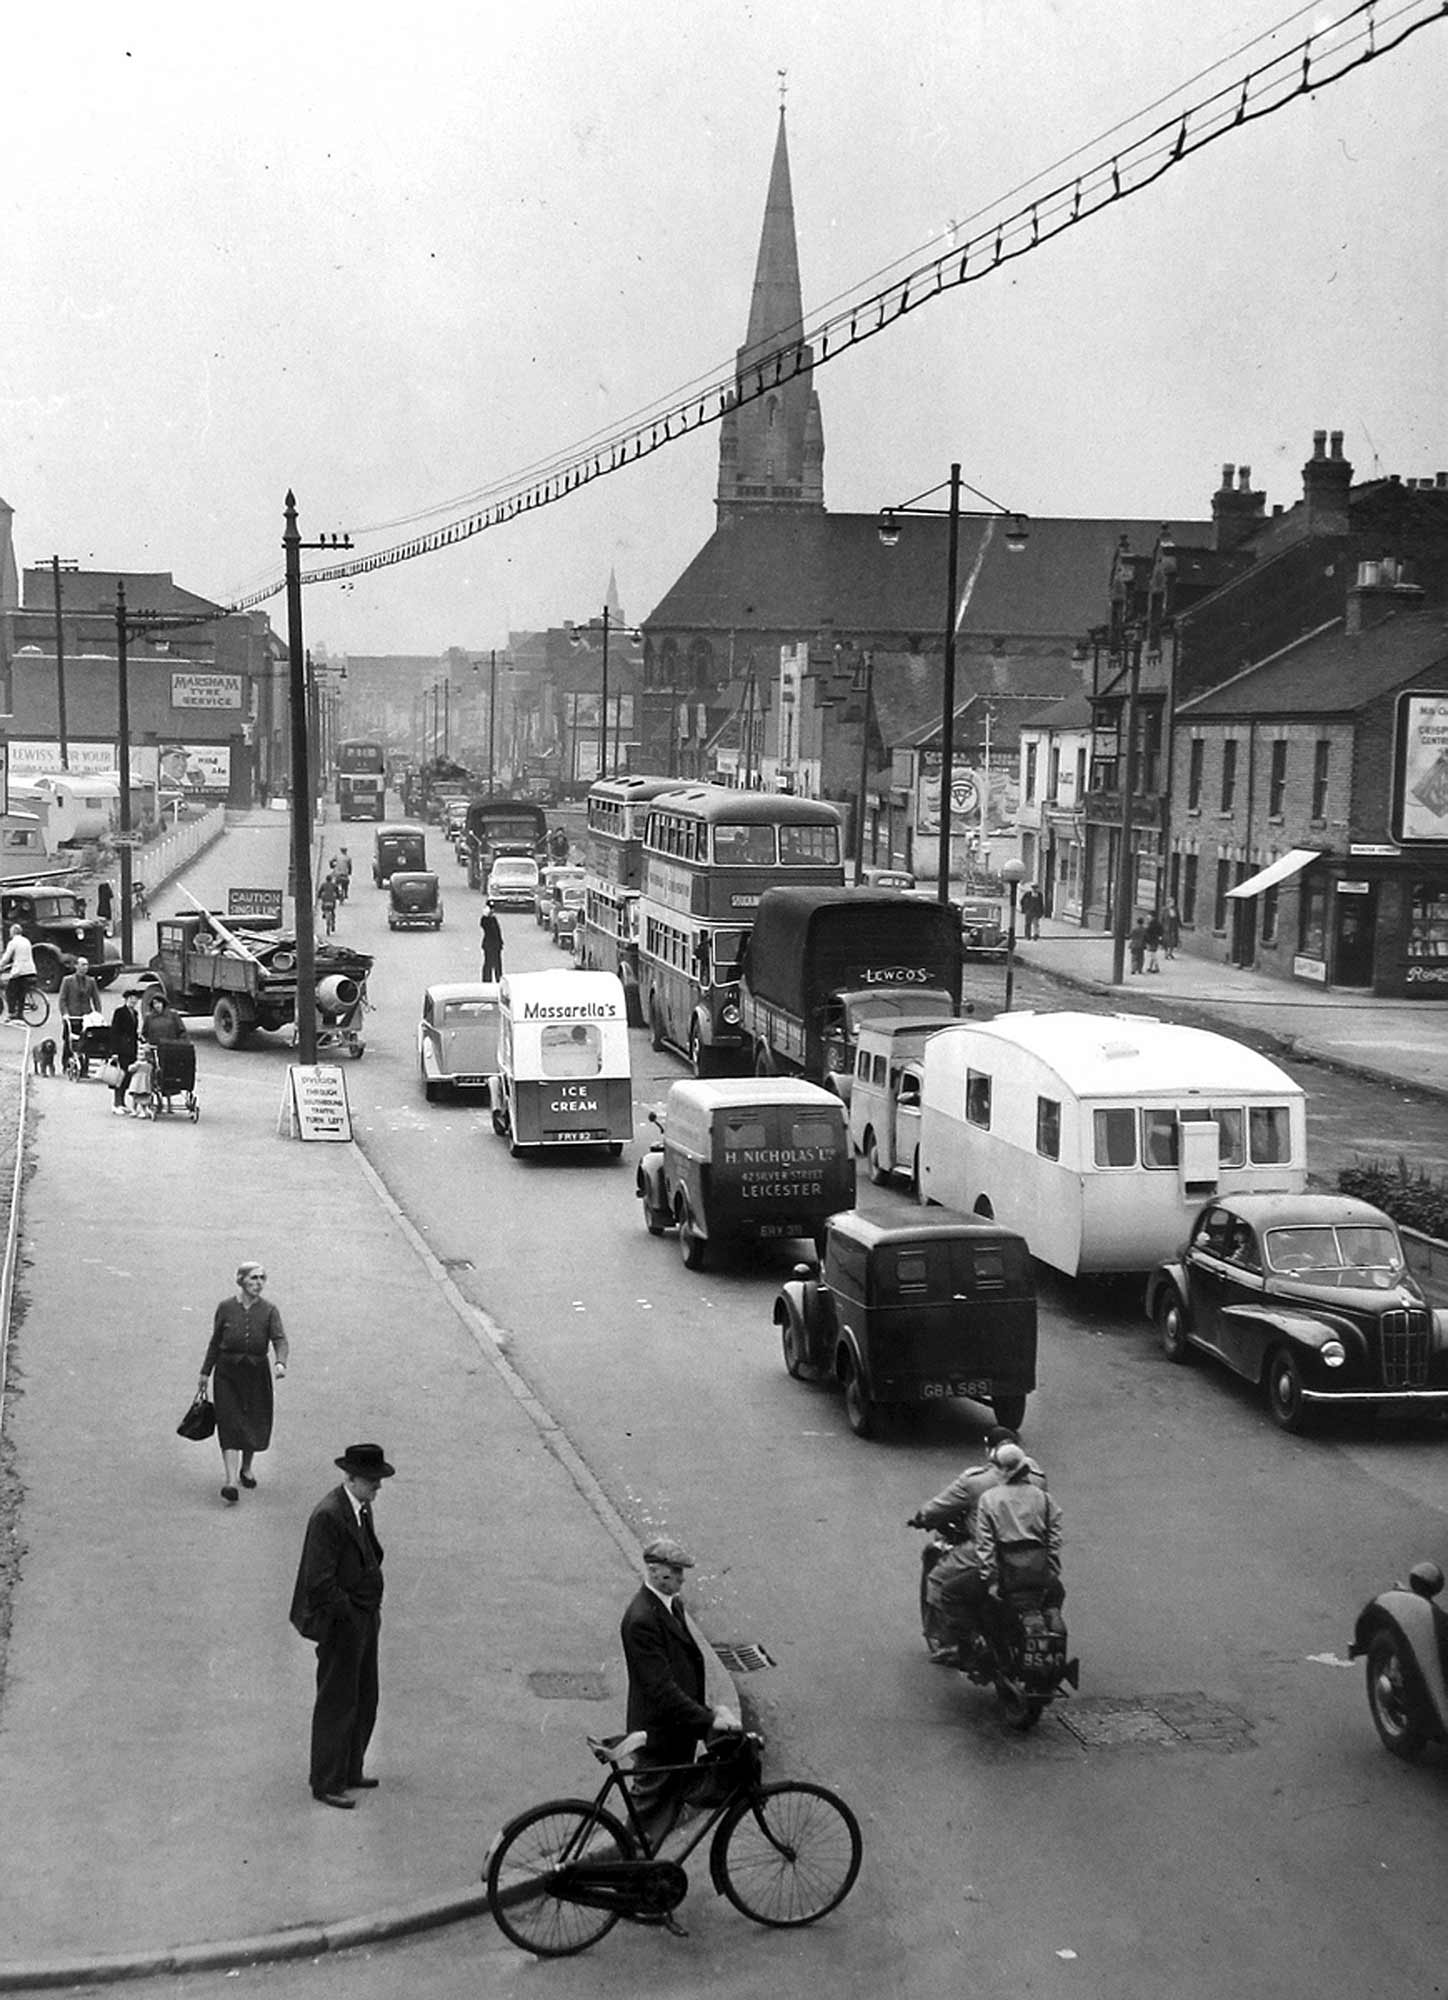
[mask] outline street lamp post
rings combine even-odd
[[[51,561],[55,610],[58,744],[62,771],[69,771],[63,620],[61,576],[63,571],[74,572],[78,567],[77,561],[53,555]]]
[[[1024,862],[1018,858],[1013,858],[1002,864],[1001,875],[1009,889],[1009,907],[1003,1012],[1011,1012],[1013,997],[1017,916],[1019,887],[1027,872]]]
[[[861,752],[856,816],[857,830],[854,882],[859,887],[863,880],[865,841],[865,824],[869,762],[869,733],[873,691],[874,655],[873,648],[865,648],[864,655],[863,715],[861,730]]]
[[[877,527],[881,544],[892,548],[900,539],[899,515],[912,513],[947,517],[949,522],[941,732],[941,766],[939,824],[938,900],[949,902],[957,633],[981,573],[999,519],[1007,519],[1006,546],[1014,553],[1026,547],[1028,517],[1005,507],[962,480],[959,463],[953,463],[948,480],[909,501],[884,509]],[[961,487],[987,504],[986,526],[969,575],[957,603],[957,581]],[[920,505],[948,485],[949,505],[945,509]],[[980,510],[966,510],[974,518],[982,518]]]

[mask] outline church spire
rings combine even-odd
[[[812,349],[803,349],[803,365],[760,396],[737,400],[722,420],[717,504],[721,515],[746,506],[823,507],[823,438],[818,399],[812,387]],[[745,343],[736,354],[736,378],[743,390],[751,365],[782,347],[801,341],[803,312],[784,109],[782,102],[757,261]]]

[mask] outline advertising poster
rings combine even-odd
[[[226,744],[188,744],[164,742],[159,747],[161,783],[197,795],[228,795],[230,787],[230,746]]]
[[[243,702],[243,684],[242,675],[196,671],[171,673],[171,705],[173,709],[209,709],[240,710]]]
[[[1408,691],[1399,696],[1393,795],[1393,832],[1404,845],[1448,845],[1448,692]]]

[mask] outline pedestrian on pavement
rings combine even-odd
[[[185,1042],[189,1039],[181,1015],[171,1006],[165,991],[154,989],[148,997],[141,1029],[143,1039],[153,1045]]]
[[[1154,910],[1146,924],[1144,941],[1146,958],[1145,970],[1149,973],[1160,973],[1160,955],[1163,942],[1163,927],[1160,914]]]
[[[131,1074],[137,1063],[140,1037],[140,993],[131,990],[124,995],[121,1006],[116,1009],[110,1023],[109,1045],[110,1057],[118,1072],[113,1085],[112,1114],[120,1116],[127,1115],[126,1096]]]
[[[35,983],[37,975],[32,943],[19,922],[11,924],[7,941],[0,955],[0,982],[4,989],[7,1018],[12,1022],[22,1020],[26,997]]]
[[[108,926],[112,920],[114,905],[114,893],[112,885],[109,880],[100,880],[96,892],[96,909],[98,918]]]
[[[72,970],[62,979],[58,994],[58,1004],[63,1026],[63,1058],[68,1061],[74,1051],[81,1076],[86,1075],[88,1067],[82,1040],[85,1028],[99,1023],[102,1013],[100,989],[89,968],[89,962],[83,955],[78,957]]]
[[[1020,907],[1024,923],[1024,934],[1027,941],[1039,939],[1040,919],[1044,909],[1044,899],[1033,883],[1022,894]]]
[[[377,1780],[364,1775],[364,1762],[378,1707],[378,1641],[383,1584],[383,1550],[372,1523],[372,1505],[384,1480],[395,1475],[379,1444],[354,1443],[334,1462],[346,1477],[314,1508],[308,1523],[289,1616],[295,1629],[317,1647],[316,1695],[312,1719],[309,1776],[313,1798],[337,1809],[353,1809],[349,1791],[376,1788]]]
[[[662,1768],[691,1764],[698,1744],[713,1731],[738,1732],[741,1720],[726,1706],[707,1704],[704,1656],[678,1595],[693,1559],[678,1542],[662,1536],[651,1541],[643,1551],[645,1581],[626,1608],[619,1630],[628,1674],[626,1730],[647,1732],[645,1745],[636,1752],[632,1796],[651,1846],[656,1848],[673,1824],[688,1774]]]
[[[258,1484],[252,1470],[255,1453],[268,1449],[273,1426],[273,1351],[275,1377],[280,1380],[287,1372],[289,1345],[277,1307],[261,1297],[267,1274],[264,1265],[250,1260],[237,1267],[237,1296],[224,1300],[216,1307],[211,1338],[201,1365],[199,1388],[204,1394],[210,1381],[224,1470],[221,1498],[230,1506],[238,1501],[237,1481],[249,1490]]]
[[[500,922],[490,902],[485,900],[480,921],[482,956],[481,978],[484,983],[497,982],[502,978],[503,946],[503,934]]]
[[[1147,927],[1144,918],[1138,916],[1130,932],[1127,940],[1130,960],[1130,970],[1134,975],[1142,972],[1145,958]]]
[[[340,904],[345,904],[349,897],[353,865],[348,849],[342,845],[332,865],[338,882]]]
[[[1168,902],[1162,923],[1164,954],[1167,959],[1175,959],[1180,939],[1180,917],[1176,900]]]

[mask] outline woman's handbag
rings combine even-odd
[[[177,1427],[177,1435],[192,1441],[203,1441],[212,1436],[216,1428],[216,1415],[214,1405],[204,1391],[199,1391]]]
[[[125,1073],[120,1063],[113,1058],[106,1058],[95,1072],[102,1083],[113,1089],[119,1087]]]

